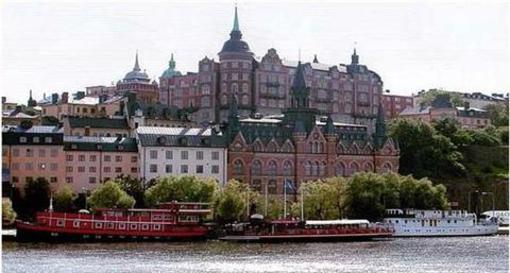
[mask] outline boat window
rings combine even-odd
[[[447,220],[447,223],[450,224],[452,222],[449,220]]]
[[[103,223],[101,222],[96,222],[95,224],[95,228],[98,229],[102,229],[103,227]]]
[[[399,220],[394,221],[398,224],[399,222]]]
[[[142,226],[142,230],[148,230],[149,229],[149,225],[147,224],[143,224]]]
[[[132,223],[131,225],[130,223],[130,230],[137,230],[138,229],[138,225],[136,223]]]
[[[406,220],[404,220],[404,223],[407,224],[409,222]]]
[[[79,220],[75,220],[74,222],[73,220],[73,227],[75,228],[79,228],[80,226],[80,221]]]
[[[118,229],[123,230],[125,230],[126,226],[126,224],[124,223],[119,223],[118,225]]]
[[[107,229],[114,229],[114,223],[110,223],[112,222],[108,223],[107,224]]]
[[[457,223],[457,220],[454,220],[454,223]]]
[[[161,230],[161,225],[159,224],[154,224],[153,226],[153,230]]]
[[[64,227],[65,224],[63,223],[65,223],[63,219],[58,219],[57,222],[56,226],[60,227]]]

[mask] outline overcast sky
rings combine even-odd
[[[407,94],[435,87],[466,92],[480,91],[489,93],[510,91],[509,5],[507,1],[473,2],[381,2],[270,2],[238,1],[240,26],[244,39],[257,56],[263,56],[269,48],[275,48],[281,58],[297,60],[300,48],[302,61],[311,61],[316,53],[320,62],[333,65],[348,63],[355,43],[361,62],[379,74],[384,82],[384,88],[396,94]],[[138,48],[141,68],[146,70],[151,78],[159,77],[168,65],[170,54],[174,54],[180,72],[197,71],[199,60],[206,56],[218,59],[217,55],[232,29],[234,1],[210,2],[102,1],[91,2],[81,1],[19,1],[5,0],[0,4],[2,40],[0,67],[1,93],[11,101],[26,103],[30,88],[38,101],[44,93],[84,90],[85,86],[108,85],[123,78],[133,67],[135,53]]]

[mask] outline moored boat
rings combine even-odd
[[[356,241],[369,240],[377,238],[388,238],[392,236],[393,232],[392,227],[382,224],[377,224],[371,223],[366,220],[357,220],[344,219],[338,220],[321,221],[317,220],[311,221],[286,220],[264,221],[253,221],[249,223],[232,224],[227,228],[225,236],[219,238],[220,240],[231,241],[258,242],[276,242],[299,241],[306,241],[310,242],[319,241]]]
[[[496,218],[489,218],[479,221],[474,213],[470,213],[460,210],[435,210],[395,209],[388,209],[383,222],[392,225],[395,231],[394,237],[421,237],[444,236],[474,236],[493,235],[498,232],[498,226]]]
[[[162,204],[158,208],[150,209],[97,209],[93,215],[84,210],[79,213],[66,213],[47,211],[37,213],[35,222],[26,222],[20,221],[16,222],[17,233],[16,237],[20,240],[79,240],[84,241],[103,240],[192,240],[205,239],[208,233],[208,228],[201,224],[203,217],[210,213],[207,203],[187,203],[171,202]]]

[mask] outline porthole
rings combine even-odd
[[[137,230],[138,229],[138,225],[136,223],[132,224],[134,223],[130,224],[130,230]]]
[[[103,223],[99,222],[96,222],[95,224],[95,228],[98,229],[102,229],[103,227]]]

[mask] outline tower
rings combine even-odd
[[[37,106],[37,102],[33,99],[32,94],[32,90],[30,90],[29,93],[29,98],[27,104],[28,107],[33,107]]]
[[[374,139],[375,148],[378,149],[382,147],[387,138],[386,131],[386,126],[383,108],[381,103],[378,108],[378,112],[375,124],[375,131],[373,139]]]

